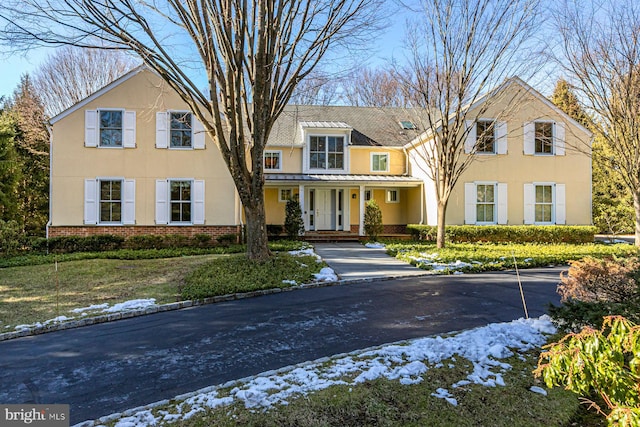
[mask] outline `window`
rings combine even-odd
[[[553,154],[554,139],[553,136],[553,123],[549,122],[535,122],[535,148],[534,150],[535,154]]]
[[[417,128],[417,126],[411,121],[401,121],[399,122],[402,129],[407,130],[416,130]]]
[[[344,137],[340,136],[310,136],[309,157],[309,165],[310,169],[344,169]]]
[[[292,190],[293,189],[287,188],[282,188],[280,189],[279,190],[279,202],[286,202],[291,199],[293,195]]]
[[[100,197],[99,204],[99,223],[122,223],[122,180],[99,180],[99,193]]]
[[[372,153],[371,158],[371,171],[376,172],[387,172],[389,169],[389,153]]]
[[[122,147],[123,141],[123,110],[99,110],[99,145],[102,147]]]
[[[476,204],[476,223],[495,223],[495,184],[476,184],[476,191],[477,195]]]
[[[482,120],[477,122],[476,127],[476,153],[495,153],[495,134],[494,136],[495,122],[493,121],[486,120]]]
[[[170,222],[175,223],[191,223],[191,205],[192,197],[191,190],[191,181],[181,180],[170,181]]]
[[[394,189],[391,189],[386,191],[386,202],[389,203],[398,203],[399,201],[399,194],[398,190]]]
[[[553,223],[553,185],[535,185],[535,223]]]
[[[191,113],[185,112],[170,112],[170,148],[192,148],[192,118]]]
[[[264,170],[281,170],[281,157],[282,151],[264,151]]]

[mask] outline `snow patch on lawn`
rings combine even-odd
[[[335,385],[351,385],[379,378],[397,380],[403,384],[414,384],[423,380],[422,375],[431,367],[445,367],[443,362],[461,357],[471,362],[473,367],[465,379],[451,385],[451,389],[456,390],[473,383],[493,387],[506,385],[501,375],[512,367],[501,359],[542,346],[546,341],[546,335],[556,333],[549,317],[545,315],[537,319],[520,319],[506,323],[493,324],[459,333],[449,337],[428,337],[357,352],[343,357],[296,366],[278,373],[267,373],[237,383],[226,396],[220,396],[218,389],[198,393],[166,410],[142,410],[117,422],[117,427],[143,427],[160,425],[186,419],[209,408],[214,408],[239,402],[252,409],[267,409],[274,405],[286,405],[290,398],[303,395]],[[459,402],[448,389],[438,388],[431,396],[443,399],[455,406]],[[544,394],[545,390],[535,386],[529,389],[533,392]]]
[[[385,245],[382,243],[377,242],[374,242],[370,243],[366,243],[364,246],[368,248],[372,248],[376,249],[385,248]]]
[[[319,273],[314,273],[315,279],[320,282],[331,282],[339,280],[333,269],[329,267],[325,267],[321,269]]]

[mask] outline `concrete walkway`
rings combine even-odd
[[[425,270],[420,269],[392,257],[386,254],[386,249],[382,248],[367,248],[363,244],[351,242],[341,242],[337,243],[318,243],[314,244],[315,251],[336,273],[340,279],[347,280],[387,277],[414,276],[420,276],[426,274]]]

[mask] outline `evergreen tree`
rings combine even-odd
[[[28,75],[24,75],[12,98],[6,105],[6,114],[10,115],[16,124],[14,141],[21,172],[18,183],[17,194],[18,213],[16,220],[21,226],[23,233],[30,235],[44,235],[48,219],[49,173],[49,134],[47,129],[43,105],[37,96],[37,92]]]
[[[21,172],[14,143],[15,131],[15,123],[11,120],[11,116],[2,111],[0,114],[0,221],[4,221],[15,220],[18,212],[18,199],[17,195],[18,191],[18,184]]]
[[[286,204],[285,219],[285,230],[289,238],[296,239],[304,233],[304,223],[302,215],[302,212],[298,198],[299,197],[293,197],[288,200]]]
[[[375,241],[380,233],[383,231],[382,213],[380,207],[374,199],[370,199],[366,204],[365,209],[364,226],[366,235],[368,236],[370,240]]]

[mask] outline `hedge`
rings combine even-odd
[[[593,242],[598,228],[592,226],[564,226],[560,225],[538,226],[533,225],[513,226],[490,225],[486,226],[464,225],[451,225],[445,227],[445,240],[453,243],[472,242],[511,243],[563,243],[580,244]],[[428,225],[408,224],[407,229],[415,240],[436,241],[437,227]]]

